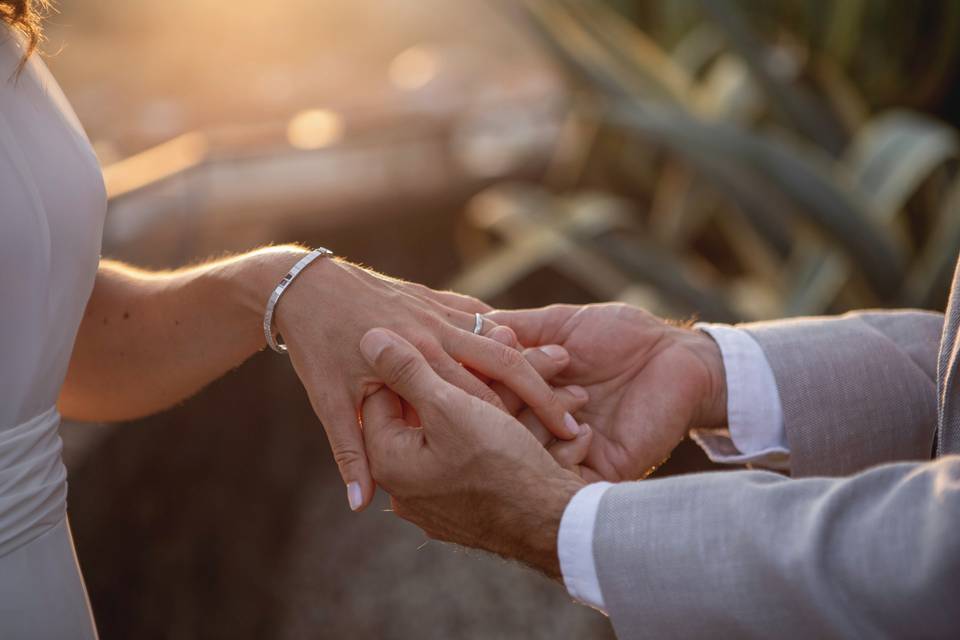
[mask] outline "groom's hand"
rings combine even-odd
[[[616,303],[584,306],[556,305],[540,309],[492,312],[486,316],[513,329],[524,348],[553,344],[561,346],[569,353],[571,363],[549,382],[561,385],[579,385],[589,393],[589,402],[574,415],[594,428],[594,437],[583,464],[583,476],[589,480],[629,480],[643,477],[665,459],[691,428],[720,426],[726,422],[726,392],[723,362],[717,345],[705,333],[672,325],[635,307]],[[526,423],[540,442],[549,445],[553,438],[533,419]],[[513,410],[521,402],[502,386],[498,390],[508,410]]]
[[[367,332],[360,344],[362,354],[387,386],[366,399],[362,408],[363,434],[374,478],[392,497],[394,512],[424,529],[430,537],[484,549],[528,563],[553,577],[560,577],[556,548],[558,528],[566,504],[584,482],[577,475],[562,468],[521,423],[496,407],[464,392],[438,376],[414,347],[391,331],[376,329]],[[580,436],[576,439],[585,450],[590,437]]]

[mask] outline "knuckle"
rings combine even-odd
[[[516,370],[522,367],[526,364],[526,360],[520,352],[502,345],[496,345],[494,353],[497,364],[505,370]]]
[[[552,313],[567,314],[575,313],[582,308],[588,308],[596,305],[587,305],[581,306],[564,303],[556,303],[545,308]]]
[[[411,355],[406,354],[398,358],[391,363],[388,370],[388,374],[390,381],[402,385],[407,385],[415,381],[420,371],[421,363]]]
[[[572,411],[582,406],[582,401],[577,397],[567,390],[562,389],[553,391],[556,400],[562,408],[568,411]]]
[[[477,397],[486,403],[494,406],[503,410],[506,410],[506,406],[502,398],[494,391],[485,385],[478,392]]]
[[[429,349],[432,342],[431,336],[428,332],[416,330],[418,331],[405,332],[404,336],[409,343],[416,349],[422,352],[425,349]]]
[[[556,389],[553,388],[546,384],[546,402],[548,406],[563,408],[563,403]]]
[[[445,354],[445,352],[439,344],[429,336],[424,336],[413,342],[414,347],[422,354],[427,361],[432,362],[436,362],[442,359]]]
[[[493,307],[479,299],[471,296],[469,298],[475,306],[478,312],[483,313],[488,313],[493,311]]]
[[[520,343],[515,332],[509,327],[502,325],[494,325],[492,328],[487,330],[484,335],[489,338],[499,343],[509,347],[514,348]]]
[[[544,410],[556,407],[563,408],[563,404],[557,392],[553,389],[545,385],[545,389],[538,396],[535,400],[531,401],[531,406],[536,408],[538,410]]]
[[[460,303],[467,312],[472,313],[487,313],[491,308],[475,298],[465,296],[459,296]]]
[[[453,325],[432,314],[431,314],[424,319],[423,328],[425,335],[425,341],[429,342],[434,346],[442,350],[446,350],[448,345],[456,340],[458,329]]]
[[[535,372],[544,377],[551,377],[560,368],[556,361],[551,358],[537,348],[533,348],[524,352],[524,357]]]
[[[433,290],[422,284],[414,282],[405,282],[403,286],[410,291],[418,295],[425,297],[432,297]]]
[[[451,387],[444,385],[431,391],[429,402],[430,408],[446,418],[457,403],[457,399],[456,395]]]
[[[349,468],[353,467],[366,461],[365,455],[361,449],[352,444],[343,444],[333,447],[333,455],[336,463],[341,470],[345,470]]]
[[[499,406],[503,404],[500,398],[489,386],[478,381],[477,384],[469,385],[469,388],[463,389],[469,397],[471,396],[489,404],[493,404]],[[448,393],[444,399],[444,404],[450,404],[454,402],[453,394]]]

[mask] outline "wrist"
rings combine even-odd
[[[262,330],[262,325],[268,299],[283,277],[309,251],[296,245],[284,245],[282,246],[262,248],[244,255],[241,259],[228,265],[229,271],[226,275],[227,286],[239,311],[251,326],[257,328],[264,347],[266,343]]]
[[[560,524],[567,506],[574,496],[586,483],[577,475],[564,471],[562,475],[545,479],[531,479],[530,491],[514,494],[527,497],[521,503],[515,505],[516,513],[501,523],[507,530],[515,533],[512,542],[504,549],[492,549],[497,553],[520,561],[542,572],[550,578],[561,581],[562,577],[558,554],[558,540]]]
[[[691,329],[691,348],[702,365],[702,385],[701,402],[695,417],[695,423],[690,427],[707,428],[715,428],[724,426],[727,421],[727,397],[726,374],[722,354],[718,344],[708,333],[695,329]]]

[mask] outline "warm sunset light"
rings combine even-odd
[[[112,197],[117,197],[174,175],[203,161],[208,151],[208,140],[203,134],[195,132],[181,135],[165,143],[113,163],[103,169],[103,174],[108,194]]]
[[[439,65],[437,53],[421,44],[407,49],[399,54],[391,61],[388,71],[390,82],[399,89],[411,91],[424,87],[436,76]]]
[[[316,149],[332,145],[340,141],[344,132],[344,123],[340,114],[328,109],[313,109],[300,112],[291,119],[287,128],[287,138],[291,145],[300,149]]]
[[[959,638],[960,535],[960,320],[960,0],[710,0],[0,0],[0,640],[171,638],[365,640],[723,638]]]

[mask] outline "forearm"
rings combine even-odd
[[[690,475],[615,485],[604,494],[597,517],[593,544],[604,601],[619,637],[636,637],[641,629],[651,637],[949,637],[956,634],[954,596],[960,586],[960,541],[952,527],[960,512],[957,481],[960,459],[954,455],[931,463],[885,465],[845,479],[815,478],[794,481],[772,473],[751,471]]]
[[[182,401],[265,346],[262,324],[263,310],[270,290],[305,251],[296,247],[276,247],[172,272],[150,273],[111,261],[103,261],[75,343],[67,376],[58,403],[63,414],[74,419],[108,421],[131,419],[153,413]]]

